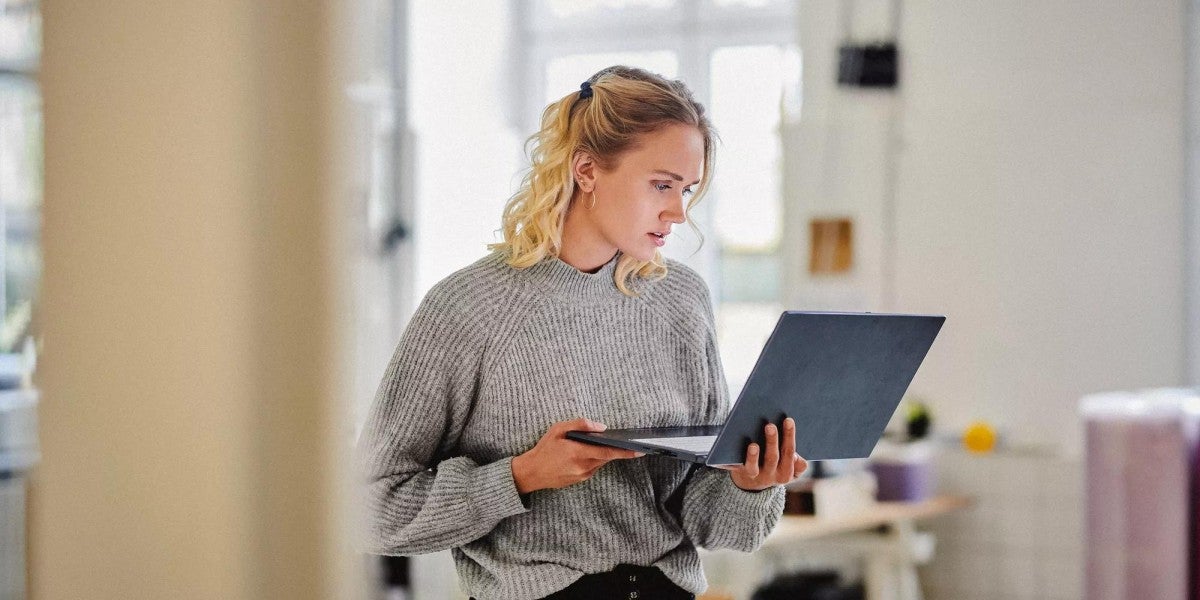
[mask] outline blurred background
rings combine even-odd
[[[723,364],[736,396],[782,309],[945,314],[947,321],[871,460],[823,462],[790,488],[788,514],[763,550],[751,555],[704,553],[710,599],[831,598],[1028,599],[1199,597],[1197,434],[1200,429],[1200,22],[1200,0],[1010,2],[887,0],[357,0],[342,2],[73,3],[0,0],[0,506],[0,598],[462,598],[448,553],[408,558],[359,555],[349,545],[348,457],[408,316],[432,284],[483,255],[525,165],[522,142],[536,130],[541,110],[606,65],[633,64],[688,83],[721,134],[713,190],[691,215],[704,240],[682,227],[663,251],[699,271],[713,290]]]

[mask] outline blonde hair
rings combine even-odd
[[[696,101],[685,84],[636,68],[612,65],[589,78],[591,96],[575,91],[548,105],[543,112],[540,131],[528,138],[525,145],[531,164],[518,190],[508,201],[503,212],[502,227],[504,241],[487,245],[490,250],[507,252],[507,264],[519,269],[530,267],[549,256],[556,257],[561,250],[563,225],[576,188],[571,162],[576,153],[582,151],[592,156],[600,168],[612,170],[624,152],[633,148],[639,136],[676,123],[697,126],[704,138],[704,167],[701,180],[687,204],[687,221],[703,242],[702,235],[692,222],[690,212],[707,190],[712,179],[716,134],[701,104]],[[667,269],[660,253],[656,251],[653,260],[643,261],[623,254],[616,265],[614,279],[619,291],[630,296],[636,295],[628,286],[631,276],[647,279],[665,277]]]

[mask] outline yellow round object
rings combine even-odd
[[[995,447],[997,437],[994,429],[985,422],[977,421],[970,424],[965,431],[962,440],[963,446],[969,451],[975,453],[984,453],[992,451]]]

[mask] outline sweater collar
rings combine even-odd
[[[618,252],[595,273],[586,273],[566,263],[556,256],[548,257],[525,270],[529,282],[536,288],[550,296],[570,302],[616,299],[622,295],[614,280],[615,267],[622,253]]]

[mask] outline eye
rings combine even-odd
[[[671,189],[671,185],[664,183],[656,183],[654,185],[655,189],[661,192]]]
[[[684,197],[689,197],[693,195],[695,193],[694,190],[690,188],[686,188],[683,192]]]

